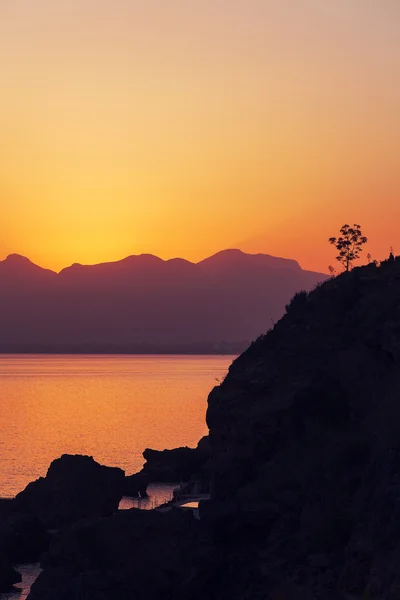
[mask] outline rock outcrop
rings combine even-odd
[[[210,475],[207,467],[207,463],[210,457],[210,446],[208,436],[204,436],[199,442],[196,448],[183,447],[159,451],[160,450],[147,449],[142,453],[146,461],[142,470],[138,473],[125,477],[124,490],[124,496],[139,497],[146,497],[149,483],[186,483],[196,480],[196,486],[205,491],[209,492]]]
[[[175,588],[179,588],[189,571],[198,563],[213,559],[200,535],[200,526],[193,516],[177,509],[163,514],[156,511],[142,511],[133,509],[128,511],[122,511],[109,518],[81,522],[63,535],[50,548],[43,562],[44,570],[32,587],[28,600],[77,600],[83,598],[90,600],[132,599],[141,600],[165,600]]]
[[[170,450],[159,451],[151,449],[147,449],[142,453],[146,461],[143,468],[142,473],[148,476],[149,481],[154,482],[163,482],[167,483],[174,482],[186,482],[198,475],[205,465],[209,458],[209,447],[208,436],[201,439],[196,448],[183,447]]]
[[[45,478],[41,478],[29,484],[26,489],[16,496],[15,502],[18,509],[33,514],[48,529],[57,529],[71,524],[81,519],[92,517],[109,516],[117,510],[123,491],[125,474],[121,469],[106,467],[99,464],[91,457],[76,455],[64,455],[52,462]]]
[[[203,523],[208,522],[212,528],[217,546],[225,549],[230,561],[220,564],[220,584],[209,597],[221,600],[272,598],[272,590],[289,586],[306,590],[310,598],[325,598],[331,593],[360,597],[394,599],[400,596],[400,264],[398,260],[355,269],[325,283],[309,294],[298,293],[287,308],[287,313],[267,335],[261,337],[233,364],[225,381],[210,394],[207,417],[210,433],[213,479],[212,500],[200,507]]]

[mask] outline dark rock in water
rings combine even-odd
[[[146,474],[151,482],[174,482],[187,481],[198,474],[209,458],[209,450],[208,437],[203,437],[196,448],[191,448],[185,447],[161,451],[150,449],[146,449],[143,454],[146,461],[142,472]]]
[[[4,558],[0,553],[0,593],[5,592],[11,590],[14,584],[21,582],[21,576],[16,570],[12,568],[11,564],[8,559]]]
[[[29,514],[15,513],[8,516],[5,520],[0,523],[0,555],[4,555],[13,563],[22,563],[37,562],[40,558],[41,554],[47,550],[50,540],[50,535],[45,529],[43,525],[37,518]]]
[[[189,514],[178,509],[165,513],[132,509],[128,511],[121,511],[110,518],[81,522],[63,534],[50,548],[43,561],[44,570],[32,587],[28,600],[77,600],[83,598],[87,600],[113,600],[117,599],[158,600],[168,598],[171,591],[186,577],[189,567],[205,560],[208,554],[212,561],[212,555],[207,546],[201,543],[199,523]]]
[[[78,520],[93,516],[108,516],[117,510],[123,491],[125,474],[121,469],[106,467],[99,464],[91,457],[76,455],[64,455],[52,462],[45,478],[41,478],[27,486],[25,490],[16,496],[15,501],[18,509],[31,513],[38,518],[47,529],[56,529],[71,524]]]
[[[125,477],[124,490],[124,496],[139,497],[147,497],[147,488],[149,484],[149,476],[143,472],[139,473]]]

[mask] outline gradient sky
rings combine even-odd
[[[150,252],[165,258],[179,255],[195,261],[228,246],[295,258],[306,268],[326,271],[335,253],[326,241],[345,222],[359,222],[370,239],[369,251],[379,259],[387,255],[390,244],[400,254],[400,1],[394,0],[0,0],[0,133],[0,198],[1,208],[0,259],[13,251],[24,254],[45,267],[59,269],[73,262],[89,263],[118,259],[130,254]]]

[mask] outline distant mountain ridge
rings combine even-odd
[[[222,343],[248,342],[267,330],[283,313],[285,305],[297,290],[304,289],[309,290],[328,276],[303,270],[296,261],[261,254],[251,255],[238,250],[224,250],[198,263],[180,259],[163,260],[150,254],[131,256],[119,261],[90,265],[73,264],[59,273],[39,267],[24,257],[14,254],[0,262],[0,352],[45,348],[50,351],[66,348],[131,349],[150,348],[212,347]]]
[[[238,249],[227,249],[219,252],[196,263],[182,258],[162,259],[152,254],[131,255],[117,261],[85,265],[80,263],[75,263],[62,269],[58,274],[60,275],[71,269],[86,268],[98,268],[132,264],[141,262],[143,265],[153,263],[197,265],[216,265],[221,266],[229,264],[233,265],[233,261],[243,263],[248,260],[261,262],[271,267],[280,268],[290,268],[302,270],[298,262],[292,259],[282,258],[260,253],[256,254],[246,253]],[[8,268],[25,269],[32,268],[57,275],[56,271],[46,269],[35,264],[28,257],[14,253],[7,256],[5,260],[0,261],[0,269]]]

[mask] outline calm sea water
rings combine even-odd
[[[31,481],[45,475],[50,462],[64,453],[78,453],[91,455],[102,464],[121,467],[129,474],[139,471],[143,464],[142,452],[147,447],[158,449],[171,448],[184,445],[194,446],[207,431],[205,420],[208,393],[225,375],[233,357],[229,356],[14,356],[2,355],[0,359],[0,497],[12,497]]]
[[[90,454],[102,464],[121,467],[129,474],[139,471],[143,464],[142,452],[147,446],[157,449],[172,448],[183,445],[194,446],[207,431],[205,420],[208,392],[225,376],[233,356],[14,356],[0,355],[0,497],[11,497],[23,489],[32,480],[45,475],[51,461],[64,453]],[[24,579],[14,592],[0,595],[0,600],[26,600],[31,585],[40,572],[39,565],[23,565],[16,567]],[[171,498],[173,485],[152,485],[149,489],[149,499],[141,503],[141,508],[148,509]],[[120,508],[130,508],[138,505],[136,500],[124,498]]]

